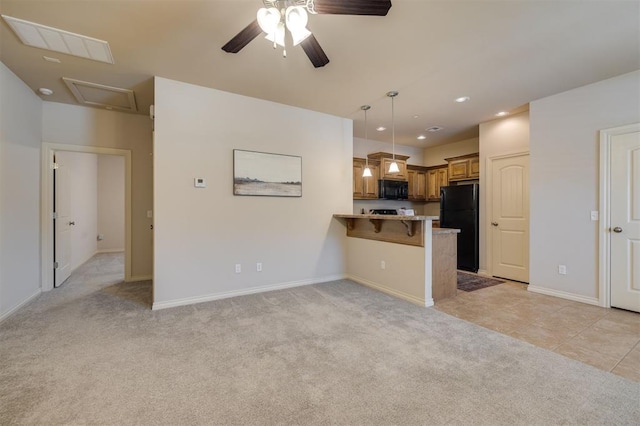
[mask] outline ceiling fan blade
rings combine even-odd
[[[316,69],[317,68],[322,67],[329,63],[329,60],[324,51],[313,34],[312,34],[304,40],[300,44],[306,54]]]
[[[222,47],[222,51],[223,50],[230,53],[238,53],[242,49],[250,42],[260,34],[263,32],[259,25],[257,19],[252,22]]]
[[[386,16],[392,5],[390,0],[313,0],[313,2],[316,13],[321,14],[363,15]]]

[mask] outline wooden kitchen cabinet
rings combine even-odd
[[[427,199],[427,168],[421,166],[407,165],[408,189],[408,200],[423,201]]]
[[[366,165],[366,160],[361,158],[353,158],[353,199],[378,199],[378,185],[379,165],[374,161],[369,160],[369,167],[372,173],[372,177],[363,177],[363,173]]]
[[[475,153],[462,156],[447,158],[448,164],[448,180],[451,181],[478,179],[480,174],[479,171],[479,153]]]
[[[397,173],[388,173],[389,167],[393,160],[393,153],[379,152],[368,155],[369,160],[379,161],[379,175],[378,179],[382,179],[406,181],[408,180],[407,167],[406,160],[410,157],[396,154],[395,159],[400,171]]]
[[[440,166],[430,167],[427,173],[427,201],[440,201],[440,188],[443,186],[447,186],[449,182],[448,177],[448,165],[444,165]]]

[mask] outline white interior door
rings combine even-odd
[[[492,251],[491,256],[492,262],[492,275],[504,278],[525,282],[529,282],[529,155],[523,155],[492,160],[491,167],[492,172],[491,197],[491,231]]]
[[[72,228],[75,224],[71,218],[70,181],[69,171],[65,166],[64,158],[60,155],[56,155],[56,163],[57,167],[54,171],[54,209],[56,214],[55,225],[55,238],[54,261],[58,265],[55,269],[55,287],[59,287],[69,276],[71,272],[71,232]]]
[[[636,131],[630,133],[615,135],[611,137],[611,185],[610,210],[611,218],[610,225],[611,287],[610,294],[611,306],[625,309],[640,312],[640,132]]]

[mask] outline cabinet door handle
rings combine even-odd
[[[497,227],[499,224],[496,222],[491,222],[491,225],[495,227]]]
[[[69,224],[71,226],[75,226],[75,221],[70,221]]]

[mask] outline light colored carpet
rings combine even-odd
[[[83,267],[63,288],[48,292],[0,325],[0,424],[95,424],[104,425],[143,424],[187,425],[192,424],[257,425],[286,424],[412,425],[423,424],[541,424],[638,424],[640,417],[640,385],[625,379],[430,309],[416,306],[345,280],[159,311],[150,311],[150,283],[123,284],[119,274],[108,271],[120,263],[118,256],[99,255]]]

